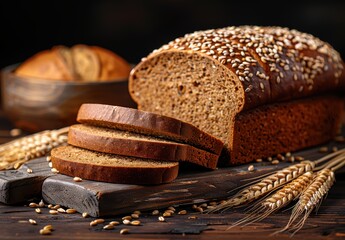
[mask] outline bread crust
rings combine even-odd
[[[124,130],[137,132],[164,138],[168,138],[173,140],[187,143],[219,155],[223,147],[223,143],[219,140],[204,132],[192,125],[173,118],[161,115],[123,107],[100,104],[83,104],[80,108],[78,114],[77,121],[81,123],[85,123],[93,125],[114,128],[118,128]]]
[[[77,176],[84,179],[114,183],[129,184],[135,184],[146,185],[167,183],[173,181],[178,176],[178,163],[171,163],[171,167],[156,167],[152,168],[146,167],[135,167],[111,166],[106,166],[91,164],[82,163],[75,160],[63,158],[60,156],[59,151],[68,152],[71,146],[64,146],[62,147],[54,148],[51,153],[53,167],[59,170],[60,173],[65,174],[72,177]],[[87,151],[86,149],[81,151]]]
[[[211,169],[216,169],[219,156],[196,148],[189,145],[171,142],[147,139],[143,140],[139,139],[132,139],[124,137],[106,136],[101,132],[108,131],[104,128],[98,128],[94,130],[100,133],[96,134],[86,126],[83,127],[79,125],[74,125],[69,128],[68,139],[68,143],[74,146],[100,152],[143,158],[161,161],[184,161],[199,165]]]

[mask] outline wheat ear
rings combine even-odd
[[[225,201],[219,205],[206,212],[210,213],[218,211],[224,211],[230,208],[246,203],[250,202],[259,198],[278,188],[294,179],[295,179],[305,173],[313,170],[315,166],[314,162],[308,161],[303,161],[303,162],[288,167],[278,171],[277,172],[266,177],[254,184],[253,184],[242,190],[229,199]]]
[[[290,182],[285,185],[280,189],[273,193],[271,195],[260,201],[251,208],[250,209],[247,216],[233,224],[230,228],[240,225],[247,225],[264,219],[273,213],[286,206],[298,197],[306,188],[312,181],[314,176],[312,171],[309,171]]]
[[[287,225],[281,230],[275,233],[286,231],[289,230],[293,231],[293,235],[302,228],[305,222],[311,213],[317,205],[321,203],[321,201],[325,196],[335,181],[335,176],[333,170],[327,168],[317,172],[316,176],[312,182],[301,195],[298,202],[293,209],[291,216]]]
[[[53,148],[67,143],[67,139],[68,127],[56,130],[48,130],[14,140],[5,144],[0,145],[0,170],[11,169],[15,169],[19,168],[22,164],[32,159],[46,155]]]

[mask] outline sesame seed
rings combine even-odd
[[[170,217],[172,214],[169,212],[164,212],[163,215],[163,217]]]
[[[29,204],[29,207],[34,208],[38,207],[38,204],[33,202]]]
[[[279,164],[279,160],[276,159],[271,162],[274,166],[275,165]]]
[[[319,147],[319,152],[322,153],[327,153],[329,151],[328,147],[321,147],[320,149]]]
[[[178,212],[178,215],[183,215],[187,214],[187,211],[186,210],[182,210]]]
[[[57,215],[58,213],[58,211],[56,210],[49,210],[49,213],[52,215]]]
[[[73,181],[78,182],[82,182],[82,178],[78,177],[74,177],[73,180]]]
[[[125,219],[124,221],[123,219],[123,224],[127,225],[130,224],[131,221],[127,219]]]
[[[42,235],[50,235],[52,232],[50,230],[46,229],[40,229],[39,233]]]
[[[75,209],[67,209],[66,212],[68,214],[73,214],[77,212],[77,210]]]
[[[297,161],[303,161],[304,159],[304,157],[300,156],[296,156],[295,159]]]
[[[159,213],[159,210],[154,210],[152,213],[153,216],[159,215],[160,211]]]
[[[48,229],[46,230],[54,231],[54,230],[53,226],[49,224],[49,225],[44,226],[43,229]]]
[[[91,221],[89,225],[92,226],[96,226],[97,224],[97,222],[95,221]]]
[[[261,81],[260,83],[260,87],[263,91],[264,89],[264,85]]]
[[[121,223],[117,221],[112,221],[108,224],[115,226],[119,225]]]
[[[29,223],[33,225],[37,225],[37,222],[33,219],[29,219]]]
[[[120,234],[127,234],[131,231],[128,229],[121,229],[120,232]]]
[[[134,226],[138,226],[142,223],[138,220],[135,220],[130,223],[130,224]]]
[[[102,228],[105,230],[110,230],[114,229],[114,226],[110,224],[106,225]]]

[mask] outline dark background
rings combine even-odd
[[[296,29],[310,33],[328,42],[336,48],[345,59],[345,1],[295,1],[281,0],[267,2],[261,1],[252,2],[241,0],[234,1],[174,0],[154,0],[142,1],[136,0],[118,1],[114,0],[74,1],[18,1],[2,0],[0,4],[1,39],[0,50],[0,68],[5,66],[22,61],[39,51],[61,44],[69,46],[80,43],[103,46],[114,51],[132,63],[136,63],[154,49],[169,41],[186,33],[205,29],[247,24],[254,25],[278,25]]]

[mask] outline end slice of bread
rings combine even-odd
[[[175,162],[168,162],[156,161],[145,159],[128,157],[111,154],[100,153],[68,145],[54,148],[51,153],[53,167],[57,169],[61,173],[72,177],[76,176],[90,180],[126,184],[141,184],[145,185],[152,184],[159,184],[173,181],[178,176],[179,163]]]
[[[159,160],[160,161],[183,161],[188,162],[212,169],[216,169],[219,156],[215,154],[194,147],[187,144],[179,143],[150,136],[147,136],[135,133],[113,129],[81,124],[74,125],[69,128],[68,143],[74,146],[101,152],[121,155]]]

